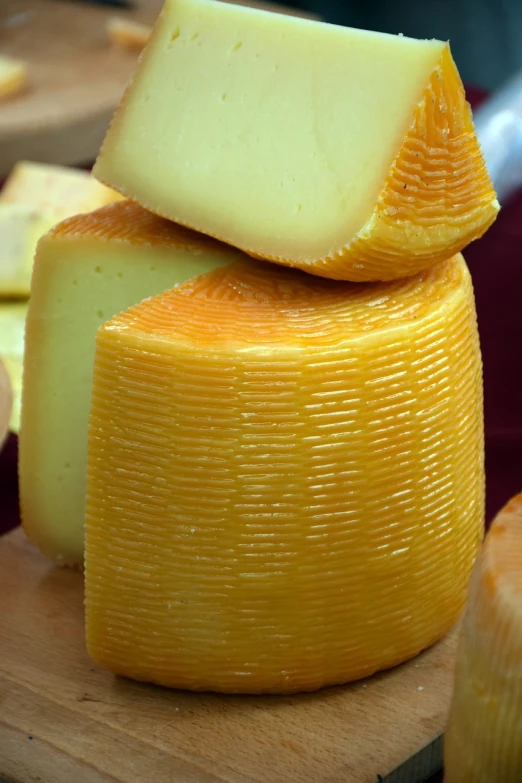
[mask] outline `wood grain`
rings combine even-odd
[[[83,621],[83,580],[80,573],[51,566],[27,541],[19,530],[0,539],[0,776],[14,783],[174,783],[376,783],[380,776],[388,783],[420,783],[441,767],[440,738],[449,706],[455,645],[454,633],[410,663],[360,683],[293,697],[232,697],[171,691],[115,678],[92,663],[85,652]]]
[[[135,0],[136,11],[125,12],[110,8],[60,0],[0,0],[0,51],[27,63],[29,70],[29,87],[21,94],[0,104],[0,178],[4,177],[18,160],[25,159],[64,164],[85,164],[95,159],[108,125],[128,80],[136,67],[137,55],[111,45],[105,26],[108,18],[118,16],[153,25],[164,0]],[[243,4],[285,12],[284,6],[256,0],[246,0]]]

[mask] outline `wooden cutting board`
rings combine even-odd
[[[129,12],[67,0],[0,0],[0,52],[25,61],[29,69],[30,84],[26,92],[0,103],[0,179],[6,175],[19,159],[66,164],[87,164],[95,158],[110,120],[137,62],[137,55],[112,46],[106,31],[107,19],[117,16],[153,25],[164,0],[134,0],[135,11]],[[245,5],[282,11],[284,7],[268,2],[245,0]]]
[[[420,783],[441,767],[441,735],[449,705],[455,647],[454,634],[408,664],[351,686],[331,688],[311,694],[287,697],[231,697],[170,691],[117,678],[95,666],[85,653],[83,630],[83,581],[80,572],[52,567],[17,531],[0,539],[0,776],[15,783],[242,783]]]

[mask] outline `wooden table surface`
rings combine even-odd
[[[420,783],[440,767],[440,734],[444,726],[451,693],[455,640],[453,634],[410,663],[350,686],[325,689],[316,693],[289,697],[246,697],[188,693],[139,684],[110,675],[89,661],[84,645],[83,608],[83,579],[79,572],[54,567],[29,544],[19,529],[0,539],[0,773],[12,783],[174,783],[376,783],[380,779],[392,783]]]

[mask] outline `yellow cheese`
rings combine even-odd
[[[0,361],[0,451],[8,433],[10,416],[11,414],[12,396],[9,377],[7,372],[1,360]]]
[[[154,216],[132,203],[121,201],[91,214],[77,216],[60,224],[40,240],[37,252],[27,323],[20,453],[20,485],[22,521],[29,536],[46,554],[60,562],[81,563],[83,559],[83,530],[87,425],[96,330],[105,320],[142,299],[239,256],[238,252]]]
[[[43,212],[37,207],[16,203],[0,203],[0,296],[7,297],[25,297],[29,295],[34,253],[39,237],[53,226],[56,221],[54,215]]]
[[[0,56],[0,102],[4,99],[13,97],[24,90],[27,85],[28,79],[28,72],[26,64],[24,62],[5,56]]]
[[[522,495],[517,495],[499,514],[493,524],[475,568],[459,643],[454,691],[445,743],[446,783],[519,783],[522,779]]]
[[[18,296],[25,297],[29,296],[33,259],[38,239],[58,221],[81,212],[87,212],[121,199],[120,195],[96,181],[89,173],[76,169],[38,163],[21,162],[14,167],[0,194],[0,296]]]
[[[9,425],[9,429],[15,433],[19,432],[21,402],[25,323],[27,312],[27,303],[2,302],[0,306],[0,361],[2,361],[10,379],[10,383],[12,391],[12,407]]]
[[[334,26],[207,0],[168,0],[111,126],[94,169],[95,176],[158,214],[223,240],[260,257],[304,269],[326,277],[359,281],[392,279],[411,275],[456,252],[485,231],[497,214],[498,204],[481,154],[461,82],[447,45],[438,41],[423,41]]]
[[[251,261],[220,268],[128,310],[105,324],[98,332],[89,435],[85,557],[87,644],[93,660],[118,674],[175,687],[236,692],[294,692],[352,680],[402,662],[443,636],[458,618],[483,527],[483,464],[481,366],[470,276],[460,255],[409,280],[364,286],[338,283]]]
[[[140,51],[146,45],[152,29],[146,25],[131,20],[115,17],[107,20],[107,31],[112,42],[122,48],[132,51]]]
[[[35,162],[21,161],[13,169],[0,192],[0,204],[23,204],[53,215],[55,222],[78,213],[87,212],[121,199],[120,195],[111,189],[106,187],[93,178],[89,172],[78,169]]]

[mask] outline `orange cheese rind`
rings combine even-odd
[[[224,251],[230,249],[210,237],[205,236],[151,213],[132,201],[123,199],[99,208],[92,212],[73,216],[59,222],[48,232],[48,236],[60,239],[67,239],[85,236],[109,242],[115,241],[132,245],[145,245],[164,246],[169,248],[180,247],[191,249],[196,253],[203,248]],[[242,256],[238,251],[237,256]],[[229,253],[234,254],[232,249]]]
[[[500,207],[474,129],[471,107],[466,100],[463,85],[447,45],[431,78],[372,214],[357,236],[339,251],[312,263],[289,259],[266,256],[267,260],[295,267],[329,278],[359,282],[398,279],[412,275],[461,251],[471,242],[481,237],[494,222]]]
[[[98,332],[89,437],[86,518],[86,623],[88,651],[96,662],[117,674],[179,688],[251,693],[307,691],[360,678],[402,662],[441,638],[455,623],[464,604],[470,571],[483,533],[483,451],[481,366],[471,281],[463,259],[459,256],[405,281],[364,286],[318,279],[295,271],[246,261],[205,274],[128,310],[106,323]]]
[[[446,783],[497,783],[519,783],[522,773],[522,495],[518,495],[509,502],[495,519],[476,564],[471,584],[469,598],[461,632],[457,659],[454,692],[445,742]]]

